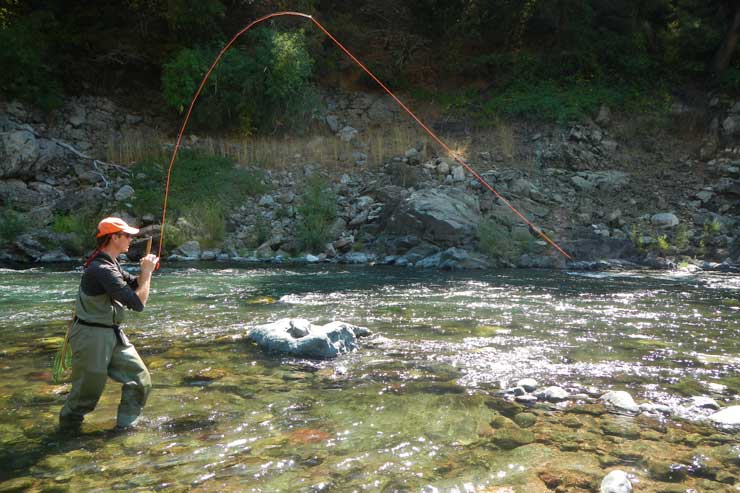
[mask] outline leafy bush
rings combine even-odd
[[[94,233],[96,229],[98,218],[92,214],[80,213],[75,214],[55,215],[52,230],[58,233],[64,233],[69,235],[63,245],[66,250],[78,255],[82,255],[86,252],[95,248],[96,244]]]
[[[485,254],[492,258],[500,259],[513,264],[519,257],[525,253],[532,252],[535,248],[535,239],[528,231],[521,228],[515,228],[511,230],[505,225],[499,223],[491,219],[486,219],[481,222],[478,232],[478,249]]]
[[[666,235],[659,235],[656,240],[656,247],[659,253],[664,255],[668,253],[670,249],[670,244]]]
[[[595,114],[602,103],[614,106],[621,106],[627,103],[634,94],[630,88],[610,86],[605,84],[587,83],[578,83],[567,85],[561,84],[551,81],[513,84],[506,89],[490,98],[482,107],[482,117],[485,122],[495,122],[497,115],[523,117],[533,119],[543,118],[560,122],[565,122],[579,119],[586,115]]]
[[[302,195],[298,209],[298,213],[303,217],[302,221],[297,221],[297,236],[299,249],[303,251],[315,251],[323,249],[325,244],[329,239],[330,228],[336,216],[336,196],[328,184],[317,175],[312,175],[307,181],[305,189]]]
[[[15,241],[16,238],[27,230],[29,226],[27,220],[20,213],[7,206],[0,210],[0,244],[10,244]]]
[[[246,47],[234,46],[227,52],[214,70],[202,93],[192,117],[197,125],[212,129],[216,129],[239,125],[246,134],[255,130],[263,132],[304,128],[317,104],[317,99],[309,81],[312,71],[313,61],[306,48],[303,33],[281,33],[265,28],[259,28],[246,34]],[[212,46],[202,47],[182,50],[169,62],[164,65],[162,79],[165,99],[169,105],[181,112],[188,107],[204,75],[221,48]]]

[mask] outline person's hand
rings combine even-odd
[[[150,275],[155,269],[159,261],[159,257],[154,254],[149,254],[141,258],[140,263],[141,273]]]

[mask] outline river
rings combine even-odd
[[[605,473],[618,468],[631,475],[637,491],[740,491],[740,449],[737,431],[717,429],[705,419],[715,410],[696,406],[691,397],[708,396],[722,407],[740,404],[740,277],[713,273],[494,270],[482,272],[445,272],[383,267],[243,265],[202,263],[166,266],[156,274],[147,311],[129,316],[126,332],[150,368],[154,385],[141,427],[131,432],[112,431],[121,386],[110,380],[98,408],[87,417],[80,436],[57,434],[55,421],[70,385],[52,383],[50,363],[64,333],[81,272],[64,266],[0,271],[0,367],[0,491],[163,491],[276,492],[361,491],[496,492],[596,491]],[[361,350],[330,361],[314,361],[266,354],[244,338],[250,327],[286,317],[305,318],[317,323],[341,320],[368,327],[374,335],[360,341]],[[563,402],[525,405],[499,394],[523,378],[534,378],[541,387],[559,385],[572,396]],[[671,414],[621,415],[606,411],[597,398],[608,390],[627,390],[637,402],[667,405]]]

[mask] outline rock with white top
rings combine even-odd
[[[715,423],[722,426],[740,427],[740,405],[728,407],[709,416],[709,419]]]
[[[625,472],[620,470],[615,470],[606,475],[600,484],[600,493],[631,493],[633,490],[631,482]]]
[[[315,325],[304,319],[293,319],[285,318],[269,324],[256,326],[248,333],[248,339],[252,340],[265,350],[269,352],[287,353],[295,356],[322,359],[334,358],[341,354],[353,351],[358,348],[357,338],[371,335],[370,329],[349,324],[345,322],[335,321],[325,325]]]
[[[632,413],[637,413],[641,410],[630,394],[625,391],[610,391],[601,396],[601,399],[604,403],[618,411],[622,411]]]

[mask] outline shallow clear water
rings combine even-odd
[[[723,405],[738,404],[740,359],[740,277],[719,274],[599,273],[512,270],[460,273],[387,268],[309,266],[279,268],[194,264],[176,269],[164,268],[156,275],[147,311],[130,316],[126,331],[151,369],[154,385],[143,426],[135,432],[112,432],[120,386],[110,380],[99,407],[87,417],[81,436],[69,437],[56,434],[56,416],[69,386],[51,384],[50,360],[64,331],[81,272],[44,268],[21,271],[0,270],[0,364],[4,377],[0,385],[0,489],[18,487],[20,491],[469,491],[549,491],[548,471],[581,476],[559,485],[562,491],[578,491],[578,480],[595,486],[615,466],[631,473],[644,491],[659,491],[660,484],[669,483],[705,491],[736,491],[732,478],[740,482],[740,451],[733,448],[738,435],[712,428],[702,420],[712,411],[690,407],[687,397],[709,395]],[[287,317],[301,317],[319,324],[338,319],[369,327],[375,335],[361,343],[361,351],[330,361],[310,361],[265,354],[243,339],[249,327]],[[514,409],[495,393],[527,376],[543,385],[559,385],[574,393],[598,394],[609,389],[628,390],[638,402],[664,403],[674,408],[674,418],[636,418],[568,410],[574,403]],[[521,431],[509,418],[526,410],[536,418],[531,434],[513,445],[501,439],[502,429]],[[711,459],[722,473],[692,470],[691,461],[698,452]],[[656,470],[656,461],[685,467],[679,479]]]

